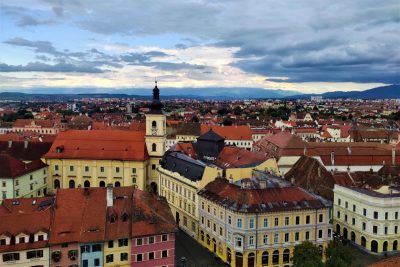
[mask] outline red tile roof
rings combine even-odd
[[[18,119],[13,123],[13,127],[21,127],[30,126],[33,124],[39,126],[43,128],[53,128],[55,123],[51,120],[41,120],[23,119]]]
[[[245,149],[231,146],[225,146],[218,156],[214,163],[219,166],[223,168],[236,168],[240,167],[253,166],[259,164],[267,159],[263,153],[252,152]]]
[[[121,160],[142,161],[146,160],[148,157],[145,141],[145,133],[141,131],[106,130],[95,130],[91,131],[87,130],[71,130],[69,131],[61,132],[57,137],[48,153],[43,158],[78,159]],[[57,153],[57,148],[61,148],[61,153]]]
[[[327,202],[313,195],[298,187],[280,187],[260,189],[243,189],[239,186],[231,183],[227,180],[223,178],[217,178],[208,184],[197,193],[201,196],[228,208],[234,211],[247,212],[264,212],[285,210],[321,208],[327,207]]]
[[[20,160],[19,160],[14,157],[3,151],[1,152],[0,153],[0,177],[3,178],[16,178],[21,176],[46,167],[48,165],[44,164],[41,160],[35,160],[29,163],[25,163]]]

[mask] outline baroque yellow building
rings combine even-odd
[[[223,178],[216,179],[198,192],[200,206],[199,211],[200,222],[199,227],[199,242],[229,265],[239,267],[270,266],[291,266],[294,246],[306,240],[310,241],[319,246],[322,257],[332,234],[331,225],[329,221],[329,214],[330,206],[329,202],[317,196],[311,194],[298,187],[283,183],[279,178],[270,179],[263,177],[248,179],[231,182]]]
[[[163,106],[159,99],[159,90],[157,84],[153,90],[153,100],[150,106],[150,111],[146,116],[146,131],[100,130],[71,130],[59,133],[48,153],[44,155],[43,160],[49,167],[48,191],[53,192],[58,188],[93,187],[104,187],[108,184],[112,184],[116,187],[133,185],[142,190],[150,189],[154,192],[158,192],[158,176],[157,169],[159,162],[165,151],[166,123],[166,117],[162,110]]]

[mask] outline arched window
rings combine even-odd
[[[388,248],[388,242],[386,241],[384,241],[383,246],[383,251],[386,252]]]
[[[252,252],[248,254],[248,267],[254,267],[255,263],[255,254]]]
[[[70,180],[69,183],[69,188],[75,188],[75,181],[74,180]]]
[[[54,182],[54,189],[56,189],[60,188],[60,181],[57,179],[55,179]]]
[[[119,181],[115,182],[115,187],[120,187],[121,186]]]
[[[154,142],[152,145],[152,152],[156,152],[157,150],[157,146]]]
[[[105,182],[104,181],[100,181],[99,183],[99,187],[105,187]]]
[[[279,264],[279,251],[277,250],[276,249],[273,253],[273,259],[272,257],[273,264]]]
[[[239,252],[237,252],[236,251],[235,256],[236,267],[242,267],[243,265],[243,254]]]
[[[127,213],[123,213],[122,218],[122,219],[125,223],[127,221],[129,217]]]
[[[156,121],[152,121],[152,128],[156,128],[157,126],[157,122]]]
[[[90,186],[90,182],[86,180],[84,183],[84,187],[87,188],[91,187]]]
[[[365,248],[366,246],[366,238],[362,236],[361,239],[361,246]]]
[[[396,239],[393,243],[393,251],[397,251],[398,247],[398,242]]]
[[[227,262],[230,263],[231,263],[232,255],[230,248],[228,246],[227,251]]]
[[[200,237],[202,242],[203,241],[204,243],[204,231],[201,231]]]
[[[269,262],[269,253],[266,251],[262,253],[262,264],[263,266],[267,266]]]
[[[376,240],[372,240],[371,243],[371,251],[374,252],[378,252],[378,242]]]
[[[355,232],[351,231],[351,241],[355,242],[356,241],[355,238],[356,240]]]
[[[283,253],[283,263],[288,263],[290,258],[290,251],[289,249],[285,249]]]

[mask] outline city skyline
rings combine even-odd
[[[330,91],[364,90],[384,85],[399,83],[399,36],[398,32],[399,6],[395,1],[384,1],[377,4],[373,1],[330,1],[326,2],[314,1],[288,2],[258,1],[233,2],[221,1],[165,1],[161,3],[148,1],[115,1],[109,2],[87,1],[13,1],[3,0],[0,7],[1,25],[0,91],[15,89],[22,92],[28,88],[62,87],[125,88],[151,88],[156,77],[166,87],[236,87],[292,90],[307,93],[318,93]]]

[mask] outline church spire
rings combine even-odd
[[[152,102],[150,106],[152,114],[153,113],[159,113],[163,107],[163,105],[160,101],[160,91],[157,85],[157,80],[155,80],[155,86],[153,89],[153,97]]]

